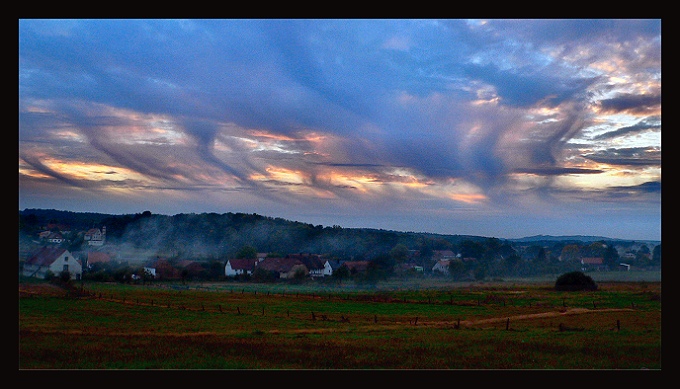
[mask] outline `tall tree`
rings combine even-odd
[[[236,258],[242,259],[245,258],[249,259],[253,259],[257,258],[257,250],[253,247],[249,245],[243,245],[239,250],[236,255]]]
[[[603,255],[603,260],[605,265],[609,266],[610,270],[616,267],[619,259],[619,255],[617,250],[616,249],[613,245],[607,245],[607,247]]]
[[[546,248],[541,247],[538,252],[535,258],[535,261],[538,263],[546,263],[547,261],[547,255],[545,249]]]
[[[652,253],[652,260],[653,264],[658,265],[660,265],[661,261],[661,244],[654,246]]]
[[[409,250],[407,246],[403,244],[400,243],[396,245],[391,249],[389,254],[392,259],[397,263],[402,263],[407,261],[409,254]]]

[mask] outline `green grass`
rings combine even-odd
[[[427,290],[396,288],[356,290],[341,288],[313,288],[309,286],[223,283],[193,284],[188,288],[166,284],[148,286],[92,283],[82,285],[89,295],[86,299],[60,294],[34,294],[19,300],[19,362],[22,369],[446,369],[661,369],[661,312],[660,283],[603,283],[595,292],[556,292],[547,284],[524,284],[503,282],[483,285],[440,284]],[[575,308],[579,314],[560,314]],[[483,319],[496,319],[488,322],[472,322]]]

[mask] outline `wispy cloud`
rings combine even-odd
[[[19,146],[20,206],[60,207],[47,201],[56,187],[80,188],[79,195],[115,202],[122,212],[157,207],[159,212],[250,210],[298,219],[305,215],[331,221],[339,215],[364,215],[382,205],[407,210],[416,225],[434,217],[437,231],[450,220],[449,233],[456,233],[453,221],[472,208],[492,222],[508,207],[542,215],[557,207],[591,203],[582,193],[594,192],[593,208],[609,197],[620,199],[622,188],[637,188],[645,182],[660,183],[661,93],[660,20],[482,20],[334,19],[80,20],[19,20]],[[655,190],[634,198],[647,213],[656,214],[661,205]],[[479,229],[478,234],[501,235],[500,231]]]

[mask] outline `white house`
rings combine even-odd
[[[449,269],[450,261],[448,260],[440,260],[436,262],[437,263],[433,266],[432,271],[433,273],[438,272],[443,274],[447,274],[449,273]]]
[[[333,262],[332,264],[331,261],[327,260],[324,263],[324,267],[322,273],[324,277],[331,276],[333,275],[333,271],[339,266],[339,262],[335,261],[336,265],[337,264],[334,268],[333,266]]]
[[[258,259],[228,259],[225,265],[225,276],[233,276],[240,275],[244,274],[251,275],[254,270],[256,262],[258,262]]]
[[[32,277],[45,278],[49,270],[58,277],[63,271],[71,273],[69,278],[79,280],[82,276],[82,264],[66,249],[55,247],[43,247],[27,260],[22,267],[22,275]]]
[[[156,278],[156,269],[153,267],[144,267],[143,269],[145,273],[149,275],[150,277],[155,278]]]
[[[106,227],[104,226],[101,231],[97,228],[93,228],[87,231],[84,236],[84,240],[87,241],[89,246],[101,246],[105,244],[106,238]]]
[[[51,232],[46,238],[49,243],[59,244],[63,242],[65,240],[62,234],[58,232]]]

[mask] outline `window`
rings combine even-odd
[[[63,265],[63,270],[64,272],[68,272],[69,270],[69,266],[67,265]]]
[[[65,256],[64,259],[65,262],[68,262],[68,258],[69,260],[68,256]]]

